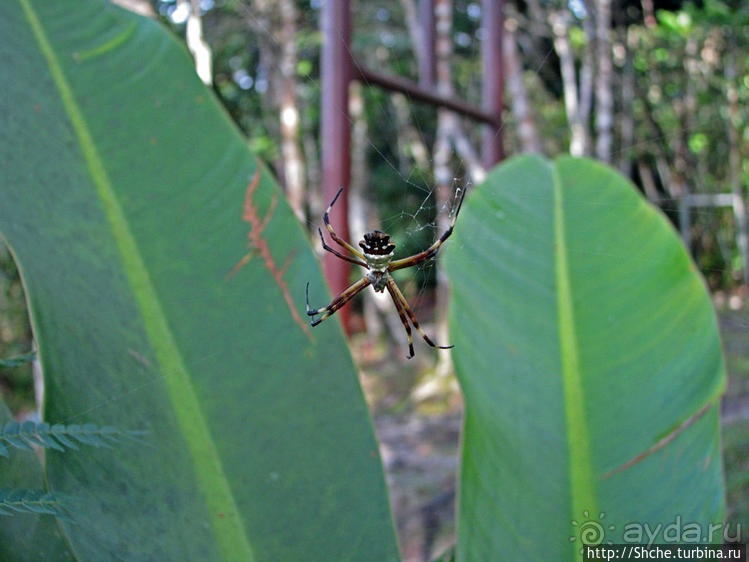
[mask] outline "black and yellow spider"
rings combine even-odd
[[[423,331],[403,295],[389,273],[396,270],[416,265],[433,257],[452,233],[466,190],[462,191],[457,207],[447,230],[427,249],[419,253],[403,259],[393,260],[395,244],[391,242],[388,234],[377,230],[364,234],[364,238],[359,244],[363,253],[344,240],[337,236],[329,221],[329,213],[343,190],[341,187],[323,215],[323,219],[332,239],[356,258],[345,255],[327,245],[320,227],[318,230],[323,249],[332,253],[339,258],[367,269],[367,274],[360,280],[352,284],[331,301],[330,305],[312,310],[309,305],[309,281],[306,287],[306,313],[310,316],[322,315],[318,318],[310,321],[311,326],[316,326],[340,309],[351,299],[370,284],[376,292],[382,292],[387,289],[394,303],[408,336],[409,348],[409,359],[414,356],[412,336],[409,320],[420,333],[428,345],[435,348],[448,349],[454,346],[437,346]]]

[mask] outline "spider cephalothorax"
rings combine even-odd
[[[364,239],[358,243],[365,255],[369,254],[381,256],[392,254],[395,248],[395,244],[390,241],[390,237],[388,234],[378,230],[374,230],[374,231],[364,234]]]
[[[452,232],[465,194],[463,190],[449,227],[436,242],[424,251],[403,259],[393,260],[395,244],[391,242],[389,234],[376,230],[365,234],[363,240],[358,243],[364,252],[362,253],[337,235],[329,222],[329,212],[344,188],[341,187],[323,215],[323,220],[332,239],[356,258],[343,254],[326,244],[321,229],[318,229],[323,249],[332,253],[341,259],[368,269],[364,277],[347,288],[326,307],[311,310],[308,297],[309,283],[306,288],[306,313],[313,317],[320,314],[319,318],[310,320],[314,327],[333,314],[368,285],[372,285],[375,291],[382,292],[387,289],[391,296],[408,336],[410,359],[414,354],[410,321],[430,346],[442,349],[447,349],[453,346],[438,346],[424,333],[403,295],[389,272],[419,264],[433,257]]]
[[[395,244],[390,242],[390,238],[388,234],[378,230],[373,231],[365,234],[363,240],[359,242],[359,246],[364,250],[364,256],[367,268],[371,271],[367,272],[367,277],[376,292],[383,292],[387,286],[388,272],[388,268],[392,260]]]

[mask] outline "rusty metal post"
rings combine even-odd
[[[484,125],[482,160],[487,171],[503,158],[502,132],[502,124],[501,115],[503,103],[503,71],[502,48],[503,14],[503,0],[483,0],[482,4],[484,35],[482,46],[482,62],[483,72],[482,105],[484,112],[495,116],[495,123]]]
[[[350,12],[348,0],[324,0],[321,11],[322,44],[321,49],[321,133],[322,191],[325,205],[331,201],[340,187],[345,189],[330,213],[330,222],[342,238],[349,240],[348,217],[348,188],[350,181],[350,123],[348,110],[349,96],[349,83],[352,78],[350,48]],[[348,285],[350,266],[346,261],[337,258],[329,252],[324,252],[323,261],[324,274],[334,296],[339,293]],[[337,312],[345,332],[349,332],[349,321],[348,306]]]
[[[368,86],[376,85],[384,89],[400,92],[405,94],[414,100],[422,101],[438,107],[443,107],[467,116],[481,122],[493,124],[498,123],[495,113],[488,113],[456,97],[445,97],[436,92],[433,86],[429,89],[425,89],[418,84],[410,80],[389,74],[372,70],[358,64],[353,70],[354,76]]]

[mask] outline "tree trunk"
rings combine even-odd
[[[613,106],[612,83],[613,69],[612,65],[611,30],[611,0],[595,0],[596,49],[597,69],[595,80],[596,100],[596,155],[598,159],[607,162],[611,162],[613,133]]]
[[[416,56],[417,61],[421,61],[428,55],[423,50],[424,44],[422,38],[423,36],[422,23],[419,19],[419,12],[415,4],[414,0],[399,0],[403,9],[406,22],[413,50]]]
[[[263,123],[272,138],[281,138],[279,121],[276,117],[279,106],[279,101],[281,94],[278,76],[278,61],[280,57],[278,41],[278,24],[273,12],[275,4],[268,0],[253,0],[251,5],[240,2],[238,6],[244,15],[244,19],[248,27],[252,31],[258,47],[259,54],[256,73],[255,88],[261,94],[260,99]],[[274,164],[277,170],[283,170],[283,164],[282,159]],[[285,184],[285,174],[280,174],[279,181]],[[260,85],[265,83],[265,90],[261,90]]]
[[[299,14],[294,0],[253,0],[251,6],[243,3],[238,4],[249,27],[255,35],[259,51],[259,58],[256,83],[265,79],[268,85],[261,98],[264,117],[265,126],[272,136],[280,139],[280,157],[276,164],[277,173],[293,212],[302,223],[307,221],[307,197],[305,161],[300,140],[300,118],[297,75],[298,53],[297,42]],[[271,117],[277,114],[278,120]]]
[[[661,202],[661,198],[656,186],[652,171],[648,165],[644,160],[640,159],[638,162],[638,171],[645,193],[647,199],[655,206],[660,206]]]
[[[475,185],[483,182],[486,176],[486,170],[475,149],[469,139],[457,117],[453,114],[455,118],[451,126],[451,133],[453,145],[455,152],[459,155],[466,167],[470,179]]]
[[[453,171],[450,165],[451,150],[450,143],[451,132],[457,118],[452,112],[441,109],[438,112],[437,136],[434,148],[434,172],[438,215],[437,224],[439,234],[447,228],[448,219],[445,213],[440,213],[440,209],[448,209],[452,185]],[[435,39],[437,90],[441,95],[450,96],[454,93],[452,81],[451,59],[453,52],[452,34],[453,26],[452,12],[453,8],[452,0],[435,0],[436,34]],[[435,308],[436,341],[438,345],[445,345],[448,338],[447,313],[449,294],[446,277],[441,268],[437,269]],[[446,350],[437,350],[438,356],[437,375],[444,376],[453,371],[450,352]]]
[[[368,144],[368,126],[364,109],[363,88],[360,82],[353,81],[349,90],[349,113],[351,121],[351,178],[349,188],[349,229],[353,237],[359,236],[370,230],[370,217],[365,200],[367,178],[369,174],[367,158]],[[356,246],[357,240],[352,239],[351,242]]]
[[[684,59],[685,77],[686,86],[683,101],[682,132],[680,136],[681,142],[681,148],[680,152],[683,156],[680,173],[683,178],[692,177],[695,184],[700,181],[700,175],[694,173],[698,167],[695,154],[689,148],[689,137],[696,129],[696,117],[698,104],[697,95],[697,83],[700,78],[699,44],[696,38],[690,36],[687,40]],[[702,190],[694,189],[697,193]]]
[[[526,0],[528,20],[521,28],[525,30],[526,34],[522,36],[527,38],[526,52],[535,54],[540,60],[548,50],[546,39],[551,38],[547,24],[548,20],[547,8],[542,8],[540,0]],[[536,69],[540,71],[543,67]]]
[[[310,222],[314,224],[320,220],[327,204],[323,202],[321,180],[322,182],[322,173],[320,165],[320,154],[317,139],[313,131],[302,129],[302,141],[307,161],[306,172],[307,170],[307,205],[309,212]]]
[[[590,9],[593,0],[587,0],[585,5],[588,12],[583,21],[583,26],[586,42],[580,66],[579,78],[580,82],[579,87],[579,120],[583,128],[583,144],[582,153],[586,155],[591,155],[591,142],[590,119],[593,103],[594,77],[595,62],[596,32],[593,16]]]
[[[413,124],[409,103],[405,95],[399,92],[390,94],[390,101],[393,106],[396,119],[396,142],[398,146],[399,162],[398,168],[403,176],[408,177],[414,164],[422,170],[427,170],[429,166],[429,155],[427,147],[417,129]]]
[[[690,74],[693,67],[693,58],[697,50],[697,44],[695,39],[691,37],[687,39],[686,48],[683,57],[686,74],[683,78],[685,94],[683,98],[674,101],[673,106],[680,126],[678,133],[674,136],[672,184],[671,188],[674,195],[679,200],[679,227],[683,241],[690,254],[692,253],[692,216],[689,196],[692,190],[688,180],[691,171],[689,166],[688,135],[691,130],[689,124],[692,119],[687,108],[694,104],[694,88]]]
[[[114,4],[118,5],[123,8],[146,17],[155,18],[156,14],[149,0],[109,0]]]
[[[654,4],[653,0],[642,0],[641,2],[643,14],[643,18],[645,26],[652,29],[657,26],[657,21],[655,15]]]
[[[621,173],[628,177],[632,176],[633,163],[634,127],[634,111],[635,71],[633,63],[633,50],[635,46],[634,30],[625,28],[623,32],[624,37],[621,43],[624,49],[624,57],[621,76],[621,89],[620,148],[618,154],[618,167]]]
[[[682,99],[676,100],[673,105],[680,125],[678,133],[674,137],[674,162],[673,166],[674,170],[672,176],[674,184],[673,188],[676,197],[685,197],[692,191],[687,179],[695,168],[690,165],[690,157],[688,147],[688,136],[693,130],[694,109],[696,105],[696,96],[694,84],[694,75],[697,71],[697,63],[695,59],[698,49],[697,41],[692,37],[688,37],[685,50],[683,55],[685,74],[683,78],[684,95]]]
[[[362,86],[358,81],[353,81],[349,89],[349,113],[351,121],[351,176],[348,191],[348,214],[349,230],[353,237],[351,241],[355,246],[357,242],[356,237],[370,230],[369,225],[370,221],[365,196],[367,177],[369,172],[367,162],[368,134],[368,128],[364,106]],[[374,341],[378,339],[383,330],[383,325],[373,298],[374,291],[365,290],[362,295],[363,299],[363,312],[365,327],[370,340]]]
[[[360,236],[378,226],[375,212],[369,204],[365,194],[369,175],[367,156],[369,146],[368,127],[364,107],[363,88],[360,82],[354,81],[350,87],[349,112],[351,119],[351,178],[349,186],[349,230],[352,234],[352,243],[356,246]],[[402,344],[394,338],[402,333],[403,329],[396,311],[388,297],[383,299],[387,294],[367,290],[362,293],[363,297],[363,311],[365,327],[370,340],[375,342],[384,331],[383,319],[388,329],[387,339],[389,351],[394,352],[395,344]]]
[[[204,38],[203,31],[199,0],[178,0],[178,4],[188,7],[189,14],[186,23],[186,42],[188,49],[192,55],[195,63],[196,72],[203,83],[207,85],[212,85],[212,55],[211,50]]]
[[[670,163],[673,159],[668,146],[665,142],[656,142],[649,144],[653,149],[653,156],[655,159],[656,169],[661,180],[661,184],[666,192],[673,201],[677,200],[680,194],[679,187],[673,176]],[[635,91],[644,108],[644,115],[647,122],[652,129],[652,138],[661,140],[669,138],[663,129],[655,119],[652,106],[648,99],[647,92],[635,80]]]
[[[737,243],[742,260],[744,284],[749,284],[749,235],[747,222],[747,210],[745,202],[741,177],[741,136],[738,129],[738,124],[741,120],[741,113],[739,103],[739,96],[736,84],[737,75],[733,53],[729,53],[725,71],[727,87],[728,113],[727,125],[729,140],[729,174],[732,192],[734,196],[733,210],[736,223],[736,235]]]
[[[278,6],[281,18],[281,57],[279,66],[281,85],[280,121],[281,143],[286,194],[293,211],[302,224],[306,222],[305,201],[305,165],[299,141],[300,117],[297,94],[298,88],[296,72],[298,60],[297,47],[297,26],[298,14],[294,0],[279,0]]]
[[[560,68],[562,80],[565,108],[570,129],[570,153],[574,156],[583,156],[585,152],[587,132],[586,124],[581,119],[577,81],[574,58],[568,34],[569,23],[568,19],[571,15],[566,11],[552,10],[549,15],[549,19],[554,39],[554,48],[560,60]]]
[[[505,81],[511,100],[512,113],[517,122],[518,135],[522,152],[531,153],[541,153],[542,149],[536,126],[534,121],[528,96],[525,85],[522,65],[517,46],[517,34],[518,22],[516,17],[508,16],[505,21],[503,40],[503,47],[505,70]]]

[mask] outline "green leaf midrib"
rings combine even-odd
[[[585,416],[585,400],[574,315],[572,289],[570,280],[563,200],[563,187],[557,164],[553,165],[554,213],[554,250],[560,356],[563,388],[570,485],[570,520],[574,521],[585,513],[598,514],[590,446],[590,438]],[[572,546],[576,560],[582,560],[578,547]]]
[[[148,338],[160,367],[181,429],[192,458],[196,474],[220,550],[226,559],[254,560],[254,555],[219,455],[212,438],[190,376],[164,313],[157,293],[103,163],[99,155],[86,121],[77,103],[61,65],[30,0],[19,0],[30,27],[44,57],[66,113],[76,134],[82,154],[122,259],[123,266],[140,311]]]

